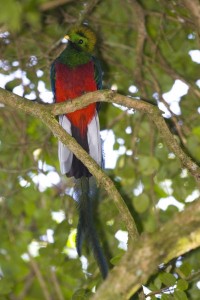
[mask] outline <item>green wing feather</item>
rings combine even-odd
[[[101,66],[99,61],[96,57],[92,56],[92,59],[94,63],[94,65],[95,75],[94,73],[96,83],[97,85],[97,89],[100,90],[102,89],[102,71]],[[97,111],[99,111],[100,107],[101,104],[98,102],[97,101],[96,106]]]
[[[94,63],[95,73],[95,80],[97,85],[97,89],[99,90],[102,89],[102,71],[101,66],[99,61],[96,57],[92,56],[92,59]]]
[[[54,102],[55,100],[55,91],[56,93],[55,88],[55,82],[56,78],[55,67],[55,61],[54,61],[51,66],[50,72],[50,76],[51,86],[54,97]]]

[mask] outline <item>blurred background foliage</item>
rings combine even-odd
[[[198,20],[188,4],[191,1],[139,0],[88,0],[83,1],[69,0],[5,0],[0,0],[0,86],[26,98],[31,101],[38,100],[51,103],[49,72],[51,63],[63,48],[62,38],[68,31],[71,26],[85,21],[96,31],[99,39],[97,53],[100,59],[104,73],[104,88],[114,89],[125,95],[150,100],[160,107],[168,125],[180,144],[198,164],[200,160],[200,145],[199,106],[200,90],[199,65],[200,61]],[[85,251],[86,258],[77,258],[75,247],[75,230],[77,222],[76,206],[70,195],[73,182],[60,176],[57,155],[57,141],[43,124],[38,120],[1,105],[0,110],[0,237],[0,299],[22,300],[41,299],[88,299],[98,286],[101,280],[96,264],[91,254]],[[158,131],[144,114],[114,105],[103,104],[100,115],[102,133],[105,140],[105,151],[106,171],[113,180],[136,220],[140,232],[155,233],[164,222],[169,221],[172,216],[191,202],[199,198],[199,186],[187,171],[181,168],[179,161],[165,146],[165,141],[160,139]],[[147,293],[151,293],[151,299],[199,299],[200,291],[200,252],[199,248],[183,257],[176,259],[157,273],[147,284]],[[126,229],[112,200],[101,190],[99,197],[101,203],[96,214],[98,231],[111,266],[116,263],[126,250]],[[192,0],[193,4],[199,6],[198,1]],[[136,294],[132,299],[138,299]]]

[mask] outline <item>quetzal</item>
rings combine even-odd
[[[61,102],[71,100],[88,92],[91,92],[102,88],[102,73],[99,61],[92,55],[96,42],[96,37],[94,33],[89,27],[83,25],[70,30],[69,35],[65,36],[68,41],[67,45],[63,52],[56,58],[51,67],[51,83],[54,96],[55,102]],[[79,216],[79,220],[77,228],[77,232],[76,245],[78,254],[80,257],[83,240],[86,239],[93,251],[94,256],[98,264],[103,277],[107,277],[108,269],[107,264],[97,237],[96,231],[93,222],[93,211],[92,206],[94,191],[92,176],[88,169],[84,165],[73,153],[69,151],[67,147],[59,141],[58,147],[58,151],[61,173],[69,177],[74,177],[76,198],[78,204]],[[94,103],[72,113],[59,116],[59,123],[90,155],[99,165],[102,165],[102,150],[98,115],[99,103]]]

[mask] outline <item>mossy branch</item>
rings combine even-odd
[[[176,156],[180,161],[182,167],[186,168],[197,181],[200,181],[200,168],[184,151],[179,145],[177,141],[173,135],[170,131],[164,119],[161,114],[161,111],[155,106],[147,102],[119,94],[110,90],[97,91],[85,94],[82,96],[67,102],[56,104],[51,104],[47,105],[25,100],[25,99],[0,88],[0,102],[6,105],[13,107],[14,109],[21,110],[43,120],[43,115],[47,115],[51,117],[68,112],[72,112],[76,110],[86,106],[91,103],[96,102],[102,102],[115,103],[126,107],[132,109],[140,111],[146,114],[154,124],[157,128],[164,142],[167,146]],[[56,135],[56,131],[52,127],[52,131],[58,138],[60,137],[59,132]],[[44,122],[48,127],[48,122]],[[87,167],[86,162],[83,161]]]
[[[28,101],[25,99],[1,88],[0,91],[0,102],[13,108],[13,109],[20,110],[42,120],[51,130],[56,137],[69,147],[69,149],[87,166],[89,170],[95,177],[98,183],[102,185],[108,193],[113,199],[119,210],[125,223],[130,236],[134,239],[138,236],[135,223],[126,205],[111,180],[101,169],[96,163],[77,143],[71,136],[66,133],[56,120],[54,116],[68,112],[72,112],[94,102],[106,102],[119,104],[131,109],[135,109],[147,114],[151,120],[156,126],[165,143],[166,143],[168,147],[179,159],[183,167],[187,168],[190,173],[199,181],[200,179],[200,169],[198,165],[183,151],[174,137],[171,133],[162,116],[158,108],[151,104],[141,100],[137,100],[114,92],[110,90],[97,91],[85,94],[84,95],[73,100],[58,104],[40,104],[36,102]]]
[[[119,263],[110,273],[107,279],[99,288],[96,294],[90,299],[95,300],[108,300],[112,299],[119,300],[128,300],[131,296],[135,294],[140,287],[145,284],[150,277],[150,276],[159,271],[157,269],[160,264],[169,262],[169,261],[194,249],[200,247],[200,230],[199,226],[200,220],[200,200],[197,200],[191,204],[182,212],[175,215],[173,219],[167,222],[164,226],[160,228],[158,232],[151,235],[145,235],[141,236],[135,245],[131,245]]]
[[[107,176],[99,166],[88,154],[76,141],[76,140],[67,133],[59,124],[52,113],[52,109],[55,109],[57,105],[46,105],[34,103],[0,88],[0,102],[13,108],[14,109],[22,111],[40,119],[45,125],[49,127],[53,134],[64,144],[86,165],[90,172],[97,180],[98,184],[102,185],[109,195],[113,200],[117,207],[129,233],[131,240],[137,239],[138,233],[136,225],[134,220],[123,199],[119,193],[111,179]],[[75,111],[74,107],[71,111]]]

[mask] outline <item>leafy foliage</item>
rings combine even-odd
[[[183,1],[125,1],[119,0],[103,1],[57,1],[33,0],[21,1],[7,0],[0,8],[0,49],[1,53],[0,68],[1,85],[14,93],[18,93],[31,101],[38,100],[51,103],[49,72],[51,62],[64,47],[60,40],[72,25],[86,20],[98,34],[99,40],[97,54],[101,60],[104,73],[104,88],[114,88],[125,95],[144,98],[152,101],[165,111],[166,122],[180,143],[198,164],[200,159],[199,95],[199,64],[192,59],[191,51],[199,49],[199,38],[194,18]],[[74,182],[60,176],[57,155],[57,141],[40,121],[6,107],[0,106],[0,123],[1,127],[0,144],[0,234],[1,238],[0,249],[0,299],[88,299],[100,283],[100,276],[93,258],[86,250],[88,266],[77,258],[74,243],[77,220],[76,205],[69,195]],[[144,114],[113,105],[104,104],[101,110],[100,119],[101,129],[110,129],[114,134],[113,152],[110,157],[105,151],[105,161],[111,161],[113,153],[117,154],[116,166],[106,171],[114,181],[136,221],[140,232],[154,233],[178,211],[200,196],[196,181],[185,169],[181,169],[179,161],[167,148],[158,131]],[[163,299],[199,299],[199,289],[200,251],[198,249],[174,261],[148,281],[147,286],[151,292],[151,299],[156,299],[159,295]],[[119,214],[111,199],[101,190],[96,223],[107,257],[114,265],[118,262],[124,251],[123,245],[114,237],[117,231],[126,230]],[[175,93],[169,93],[178,80],[179,85]]]

